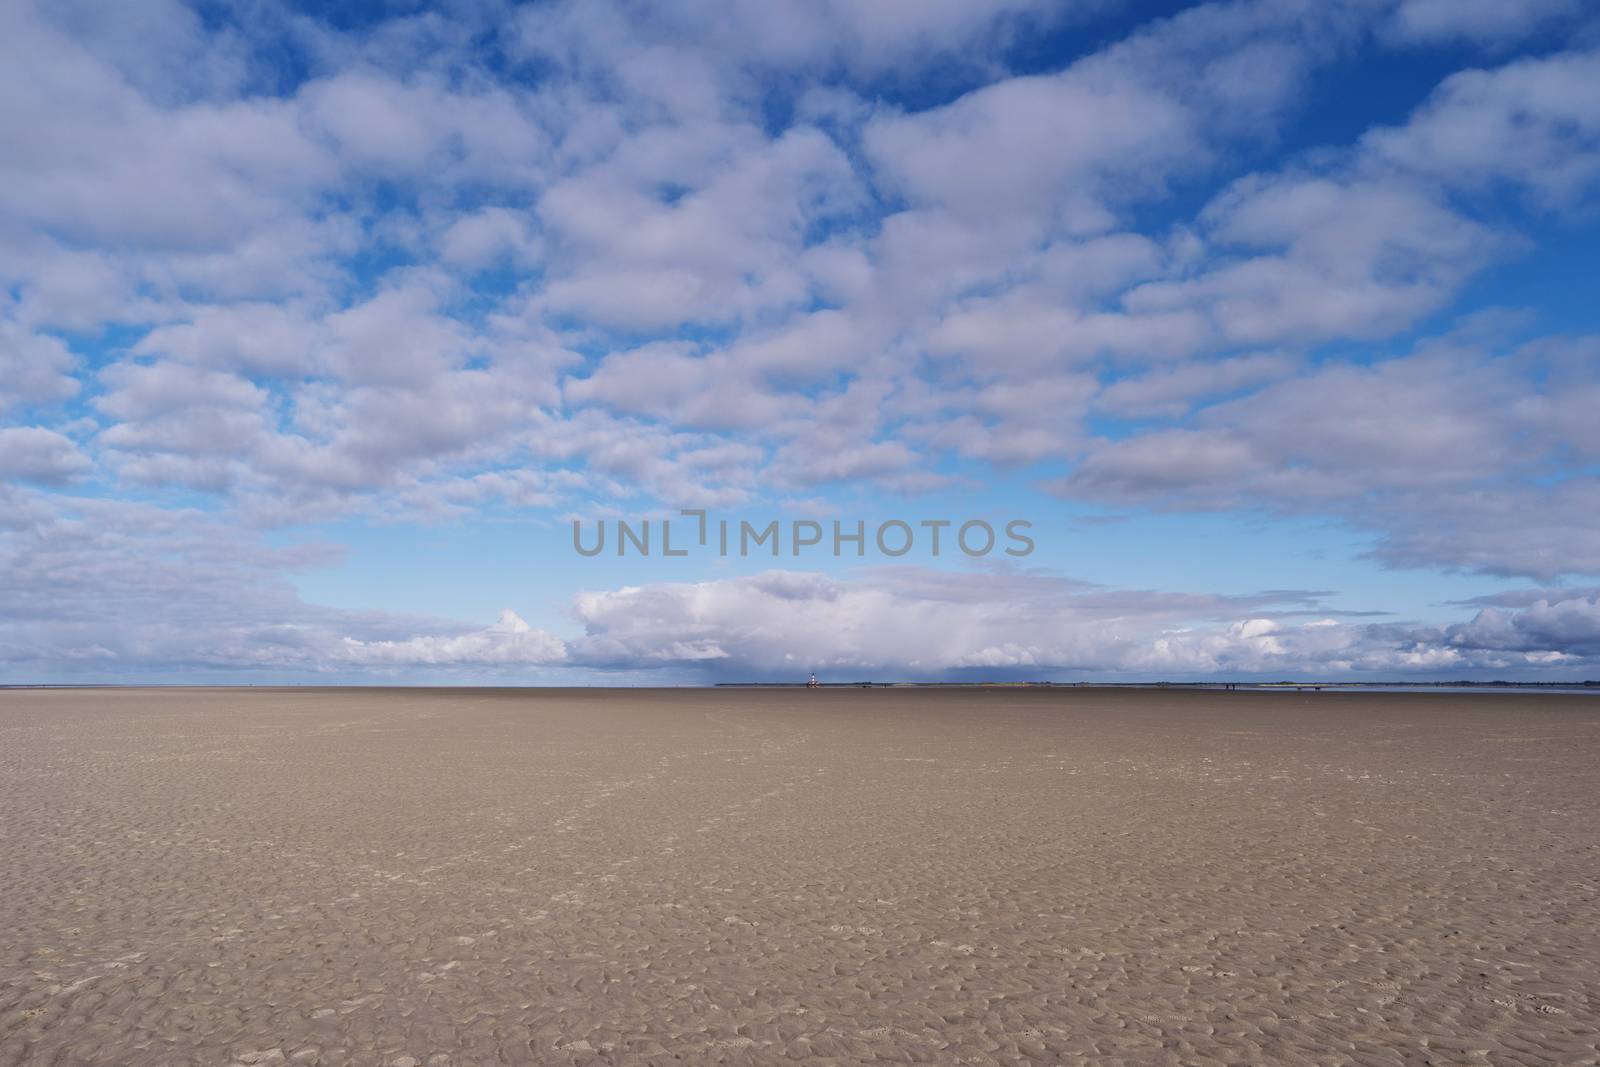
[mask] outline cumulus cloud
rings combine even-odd
[[[867,6],[836,0],[820,3],[779,0],[756,9],[702,0],[684,3],[605,3],[565,2],[525,9],[518,20],[518,44],[526,52],[580,71],[599,69],[621,81],[631,92],[661,96],[661,104],[679,113],[754,86],[744,81],[743,70],[844,69],[856,77],[873,77],[929,61],[982,66],[1019,33],[1092,17],[1115,6],[1102,0],[1077,0],[1068,4],[1023,0],[978,4],[955,0],[919,2],[900,0]],[[683,77],[685,65],[692,76],[675,84],[669,73]],[[724,62],[726,56],[739,56],[737,65]]]
[[[1485,492],[1404,493],[1374,502],[1371,523],[1383,532],[1370,554],[1385,564],[1408,567],[1450,567],[1504,577],[1529,577],[1548,580],[1570,575],[1600,574],[1600,540],[1592,517],[1600,507],[1600,479],[1579,475],[1548,486],[1511,485]]]
[[[17,324],[0,317],[0,416],[11,409],[28,404],[47,404],[66,400],[79,393],[80,385],[71,373],[77,361],[62,341],[52,336],[26,331]],[[0,300],[0,316],[5,311],[4,302]]]
[[[1246,596],[1215,596],[1107,589],[1052,576],[932,572],[915,568],[886,568],[850,578],[777,571],[746,577],[691,583],[667,583],[580,594],[573,609],[587,633],[570,644],[574,661],[595,666],[645,663],[698,669],[714,677],[794,678],[816,669],[837,680],[864,677],[958,678],[963,676],[1048,678],[1106,671],[1146,677],[1279,674],[1359,676],[1375,672],[1515,670],[1592,664],[1600,648],[1600,610],[1593,599],[1536,604],[1511,615],[1485,608],[1472,622],[1440,629],[1399,624],[1348,623],[1322,608],[1316,592],[1276,591]]]
[[[1564,473],[1561,463],[1575,449],[1587,454],[1588,433],[1569,424],[1568,395],[1586,397],[1596,381],[1594,366],[1580,367],[1539,345],[1493,356],[1474,347],[1445,343],[1363,367],[1334,364],[1304,371],[1245,395],[1198,408],[1185,426],[1154,428],[1092,445],[1070,476],[1049,486],[1058,494],[1116,504],[1199,510],[1242,508],[1341,515],[1353,526],[1380,533],[1371,556],[1392,566],[1437,566],[1543,578],[1594,572],[1600,561],[1600,542],[1585,516],[1597,506],[1595,479],[1580,472]]]
[[[573,609],[587,634],[573,645],[576,658],[587,663],[709,664],[724,673],[887,670],[932,678],[968,668],[1057,670],[1078,668],[1176,670],[1213,668],[1230,654],[1226,637],[1191,638],[1177,625],[1182,620],[1263,606],[1254,598],[1239,599],[1105,593],[1068,580],[1030,576],[954,575],[906,569],[875,572],[859,580],[841,580],[817,574],[776,571],[744,578],[694,583],[666,583],[579,595]],[[1241,642],[1259,644],[1259,627],[1239,631]]]
[[[0,485],[0,583],[7,591],[4,613],[0,613],[0,677],[19,680],[151,679],[209,672],[210,677],[348,678],[370,673],[530,669],[561,664],[565,648],[560,638],[530,627],[509,609],[487,629],[439,618],[325,608],[302,601],[286,576],[338,561],[339,547],[312,541],[278,547],[198,511],[47,494]],[[11,454],[1,436],[0,457]]]
[[[1590,219],[1600,164],[1595,55],[1578,4],[1384,0],[1202,3],[1157,20],[1111,2],[627,3],[476,4],[376,17],[350,29],[269,3],[205,12],[177,0],[96,6],[23,0],[0,9],[0,411],[0,462],[19,598],[35,612],[49,599],[18,560],[81,564],[130,595],[56,633],[10,635],[72,656],[279,663],[307,669],[658,663],[774,664],[775,648],[746,633],[748,604],[799,603],[823,655],[851,662],[826,636],[821,603],[836,604],[882,665],[921,669],[881,626],[882,604],[938,614],[887,578],[783,595],[779,578],[694,592],[724,614],[685,637],[629,629],[617,589],[580,602],[585,637],[427,621],[397,624],[318,611],[285,592],[288,559],[262,552],[253,530],[348,517],[443,523],[483,511],[746,504],[776,495],[918,493],[1022,471],[1064,498],[1126,507],[1330,516],[1367,532],[1378,564],[1553,578],[1600,572],[1593,522],[1599,393],[1593,337],[1465,339],[1443,321],[1483,272],[1535,247],[1541,228]],[[1101,663],[1129,670],[1342,660],[1379,656],[1377,631],[1309,627],[1237,604],[1197,626],[1157,610],[1119,642],[1070,628],[1031,639],[980,599],[926,642],[927,669]],[[1410,112],[1314,146],[1295,125],[1325,70],[1367,48],[1467,42],[1484,46]],[[195,613],[121,637],[114,622],[194,574],[245,606],[243,623]],[[655,586],[628,595],[670,616],[681,590]],[[204,624],[218,638],[194,654],[181,651],[183,626]],[[1061,40],[1059,61],[1040,65],[1036,41]],[[1436,641],[1412,665],[1466,652]],[[92,475],[99,503],[62,488]],[[1091,603],[1076,592],[1058,606],[1071,618]]]
[[[1402,181],[1287,174],[1242,179],[1213,202],[1202,217],[1215,244],[1243,252],[1194,279],[1148,283],[1127,294],[1127,305],[1134,311],[1203,310],[1223,342],[1248,345],[1323,341],[1340,337],[1373,338],[1395,332],[1442,305],[1463,281],[1492,258],[1500,241],[1486,228],[1458,214],[1427,191]]]
[[[161,325],[149,331],[131,350],[139,356],[172,357],[186,364],[271,378],[309,377],[322,365],[322,353],[328,342],[321,327],[307,311],[290,306],[261,302],[243,302],[231,305],[216,305],[197,308],[189,320]]]
[[[1516,61],[1493,70],[1469,70],[1450,76],[1404,126],[1372,130],[1363,139],[1363,147],[1377,159],[1447,184],[1482,191],[1503,184],[1530,192],[1547,207],[1571,207],[1582,202],[1600,178],[1600,107],[1586,89],[1600,73],[1600,51],[1590,50]],[[1528,10],[1525,5],[1492,5],[1509,14]]]
[[[1579,0],[1523,0],[1517,3],[1504,3],[1497,0],[1401,0],[1383,29],[1397,40],[1410,43],[1433,43],[1469,41],[1493,47],[1505,47],[1521,36],[1557,25],[1578,13],[1581,7]]]
[[[1129,418],[1172,418],[1184,415],[1198,403],[1231,393],[1249,390],[1287,377],[1299,368],[1299,361],[1289,354],[1261,353],[1201,363],[1189,363],[1152,370],[1140,376],[1123,377],[1111,383],[1098,394],[1095,406],[1110,413]]]
[[[934,5],[825,19],[804,4],[712,19],[713,5],[654,6],[630,16],[609,5],[550,5],[475,28],[421,15],[362,38],[310,21],[295,30],[319,54],[314,73],[274,94],[252,94],[271,20],[212,26],[174,5],[142,55],[136,37],[25,4],[10,12],[15,74],[38,107],[10,110],[12,155],[12,225],[18,306],[39,323],[135,322],[148,326],[94,403],[114,424],[96,440],[124,478],[225,493],[259,516],[291,497],[318,511],[384,506],[376,497],[444,476],[470,478],[526,454],[529,427],[567,426],[596,448],[568,460],[696,499],[730,499],[764,456],[784,486],[849,478],[896,489],[935,484],[941,455],[1002,464],[1073,460],[1092,412],[1176,416],[1185,401],[1273,380],[1262,358],[1227,349],[1382,335],[1437,307],[1504,245],[1501,234],[1463,214],[1438,186],[1482,179],[1501,163],[1455,156],[1472,142],[1449,132],[1488,115],[1509,138],[1492,156],[1538,160],[1522,178],[1581,189],[1590,146],[1555,134],[1585,127],[1580,94],[1563,92],[1589,60],[1576,52],[1453,77],[1405,125],[1371,132],[1331,167],[1316,163],[1242,177],[1177,233],[1137,233],[1129,215],[1177,182],[1215,173],[1240,141],[1271,142],[1317,68],[1353,48],[1383,5],[1207,4],[1150,24],[1053,72],[1011,77],[995,64],[1021,29],[1103,16],[1098,7],[1021,4]],[[752,459],[734,478],[692,462],[628,460],[635,419],[655,424],[663,441],[710,431]],[[952,99],[922,108],[870,102],[870,95],[942,54],[972,62]],[[61,400],[81,386],[61,342],[38,332],[12,387],[27,400]],[[534,86],[498,78],[466,46],[476,32],[557,73]],[[180,91],[164,91],[148,52],[190,56],[210,46],[228,62]],[[773,129],[759,85],[778,71],[795,80],[792,117]],[[69,152],[47,130],[116,114],[118,128]],[[139,377],[172,380],[170,416],[134,409]],[[510,270],[527,283],[489,298],[471,286],[482,271]],[[259,397],[200,397],[220,373],[245,377]],[[126,160],[114,189],[94,158],[110,145]],[[179,222],[150,208],[177,202],[157,189],[192,187]],[[1105,369],[1110,391],[1096,404],[1091,376]],[[836,72],[826,91],[797,71]],[[368,283],[364,263],[395,262]]]
[[[92,462],[72,440],[54,431],[41,427],[0,427],[0,478],[46,483],[63,483],[87,470]]]
[[[564,642],[548,632],[533,629],[510,609],[506,609],[495,624],[482,630],[451,636],[423,635],[401,640],[368,641],[346,636],[332,654],[333,661],[361,664],[389,664],[411,666],[473,666],[519,664],[543,665],[562,662],[566,654]]]
[[[1469,622],[1447,627],[1444,640],[1450,647],[1468,652],[1503,652],[1556,657],[1566,660],[1593,660],[1600,655],[1600,596],[1542,597],[1517,612],[1487,607]]]
[[[1015,571],[953,572],[914,567],[869,568],[846,576],[780,571],[723,579],[601,588],[575,595],[567,607],[576,632],[562,633],[531,627],[511,608],[487,628],[445,619],[325,608],[302,600],[285,575],[334,563],[338,548],[318,542],[271,546],[201,513],[0,487],[0,577],[9,592],[0,625],[0,674],[17,680],[248,676],[293,679],[383,677],[598,680],[619,672],[654,671],[662,679],[798,678],[814,669],[838,677],[973,678],[1167,677],[1321,675],[1380,676],[1387,672],[1588,670],[1600,657],[1600,603],[1589,589],[1545,589],[1481,606],[1470,620],[1444,627],[1370,621],[1329,608],[1323,590],[1269,590],[1245,595],[1118,589],[1048,573]]]

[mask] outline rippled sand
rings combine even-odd
[[[0,1063],[150,1064],[826,1063],[1596,1063],[1600,1009],[1600,700],[1585,697],[1207,693],[1139,691],[653,691],[111,690],[0,692]]]

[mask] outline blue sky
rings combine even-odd
[[[1600,678],[1600,351],[1594,278],[1600,277],[1600,24],[1579,0],[1349,0],[1335,3],[897,2],[213,3],[139,0],[111,7],[69,1],[0,10],[0,562],[0,681],[281,681],[641,684],[806,676],[905,678]],[[571,549],[571,525],[662,520],[688,507],[750,522],[1027,519],[1037,549],[1022,559],[913,551],[903,557],[583,558]]]

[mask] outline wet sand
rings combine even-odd
[[[1600,1060],[1600,699],[1562,696],[1115,691],[533,691],[213,690],[0,691],[0,1064],[212,1064],[773,1063],[1592,1064]]]

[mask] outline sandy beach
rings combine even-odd
[[[149,689],[0,691],[0,1064],[393,1064],[595,1063],[1592,1064],[1600,1060],[1600,699],[1560,696],[1054,690],[484,690]]]

